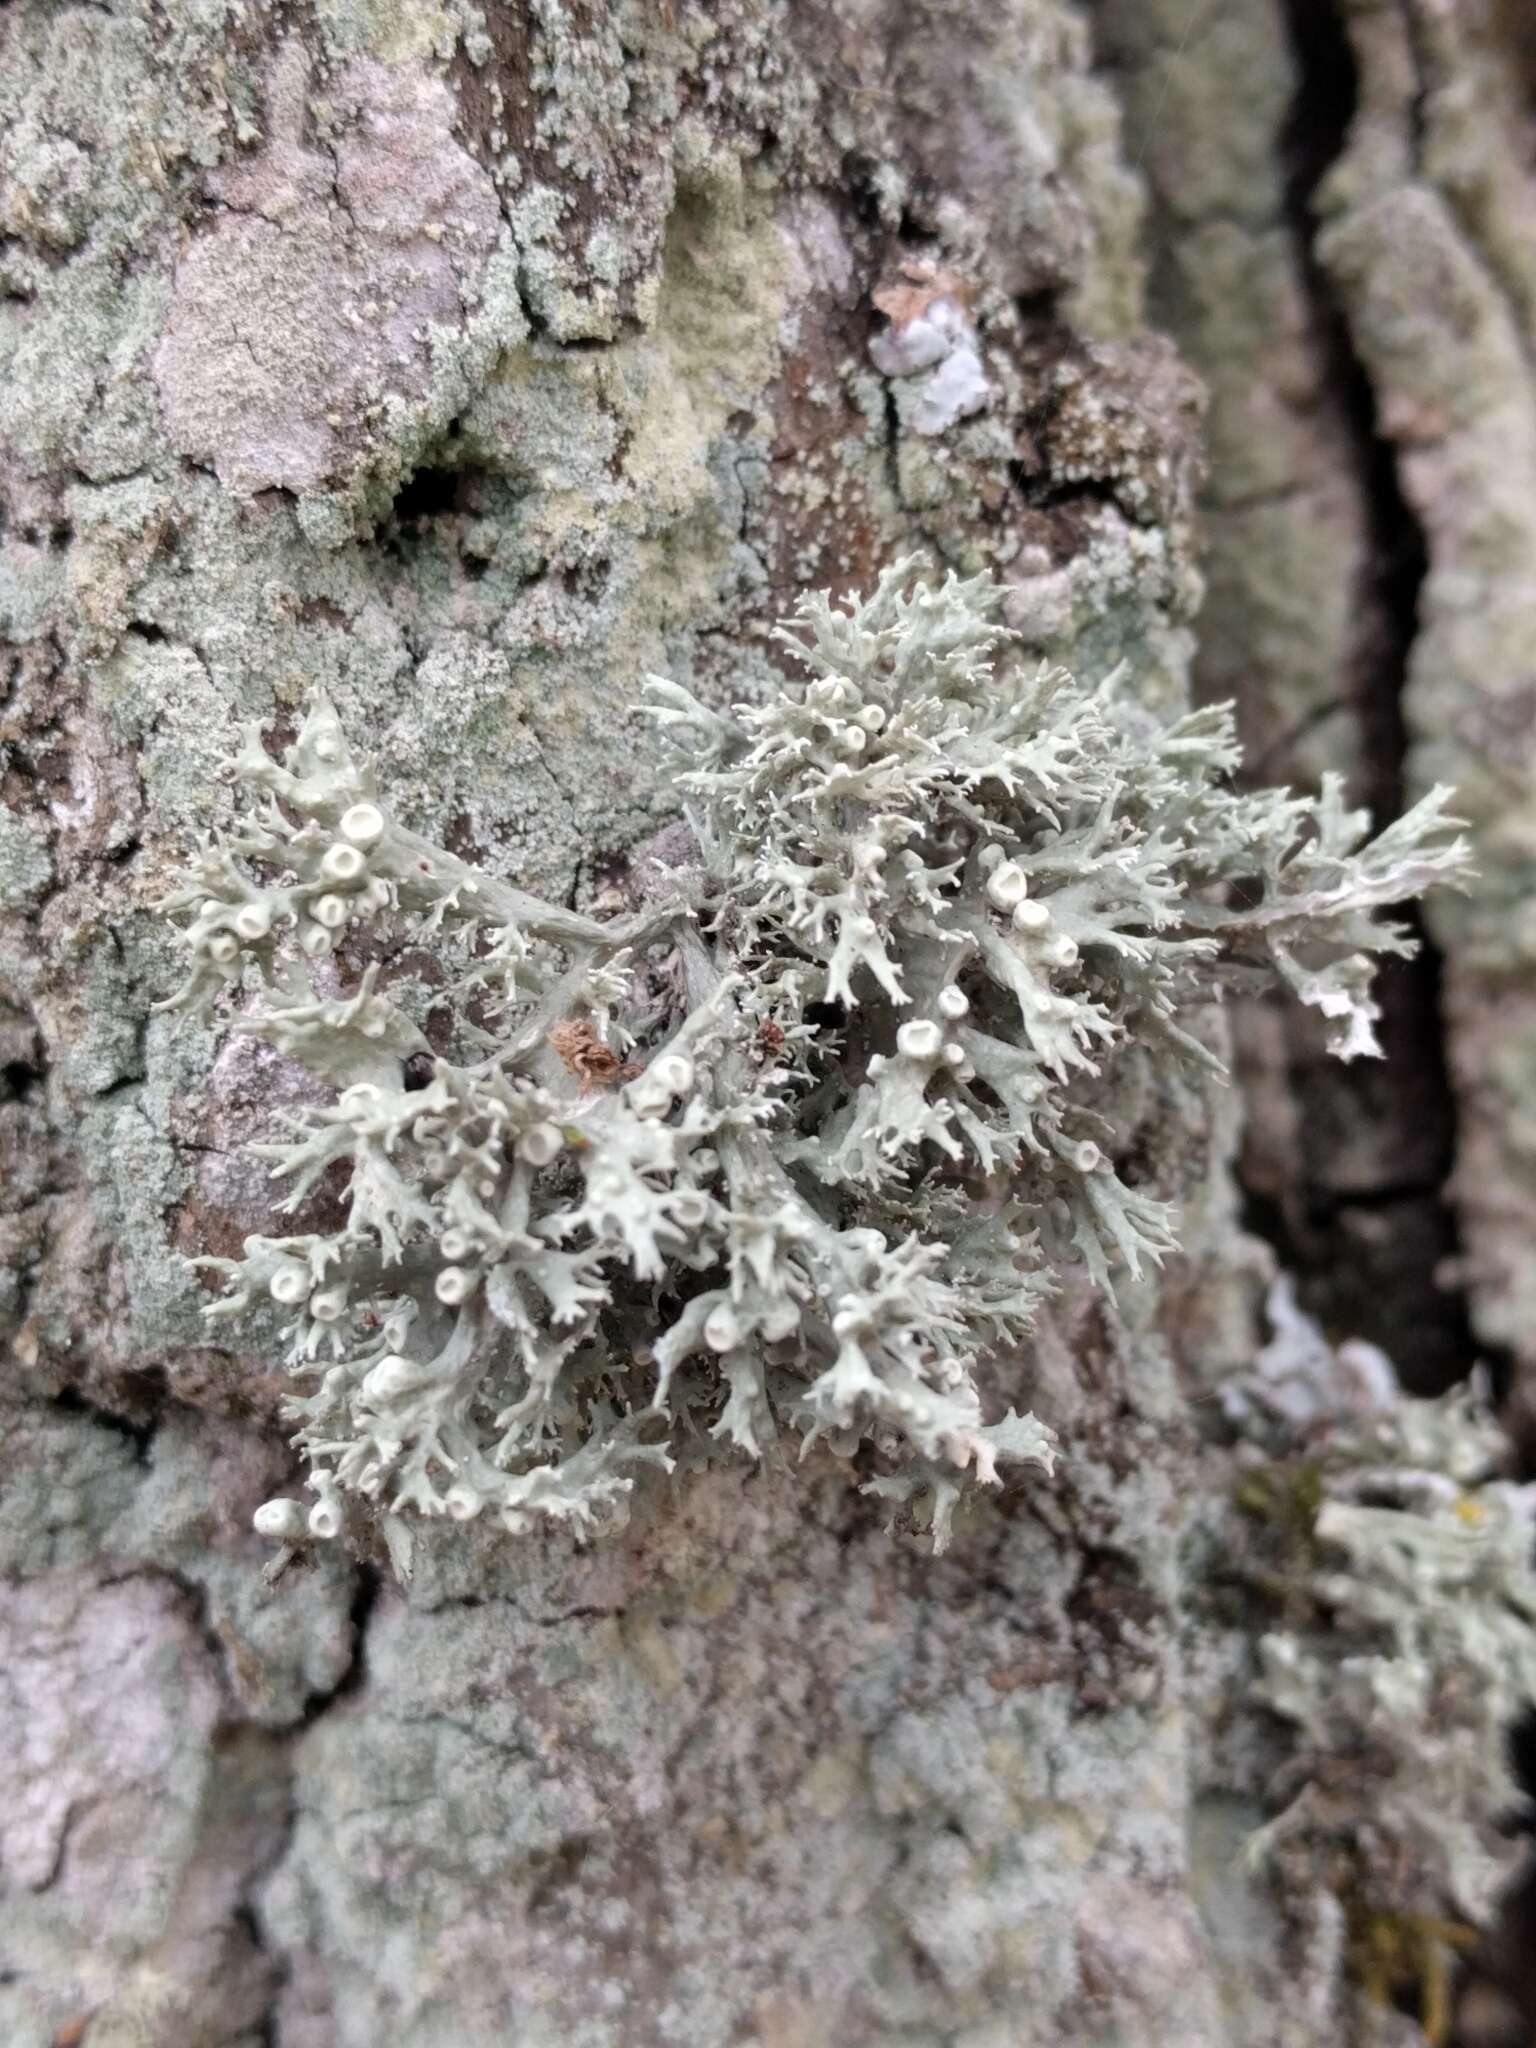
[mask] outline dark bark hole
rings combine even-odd
[[[425,466],[416,471],[400,488],[393,502],[392,514],[395,524],[401,528],[418,528],[426,522],[459,512],[464,485],[464,472],[449,467]]]
[[[0,1102],[29,1100],[36,1095],[41,1085],[42,1075],[39,1069],[28,1061],[14,1060],[0,1065]]]

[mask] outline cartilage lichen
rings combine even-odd
[[[1321,1890],[1341,1901],[1362,1986],[1378,1997],[1416,1988],[1428,2039],[1443,2040],[1451,1951],[1485,1915],[1521,1853],[1510,1821],[1529,1822],[1530,1802],[1514,1779],[1510,1732],[1536,1699],[1536,1489],[1504,1478],[1509,1446],[1475,1384],[1428,1402],[1403,1397],[1384,1356],[1364,1344],[1330,1347],[1281,1282],[1271,1300],[1275,1334],[1250,1376],[1224,1390],[1224,1407],[1243,1434],[1238,1502],[1253,1530],[1223,1545],[1224,1569],[1274,1587],[1281,1605],[1257,1646],[1258,1676],[1249,1697],[1279,1718],[1290,1739],[1268,1790],[1275,1815],[1250,1843],[1250,1860],[1275,1872],[1288,1896],[1307,1902]]]
[[[539,900],[403,830],[322,702],[279,762],[250,731],[235,770],[255,804],[242,828],[203,847],[170,907],[183,913],[192,969],[175,1005],[246,986],[252,1006],[235,1020],[337,1091],[266,1152],[297,1205],[325,1174],[345,1176],[346,1223],[337,1233],[249,1239],[210,1315],[234,1316],[267,1294],[293,1317],[290,1409],[317,1501],[268,1505],[262,1525],[287,1540],[377,1518],[397,1560],[407,1552],[406,1515],[495,1516],[513,1532],[543,1514],[583,1528],[621,1511],[636,1468],[723,1446],[755,1459],[782,1433],[857,1459],[867,1491],[918,1507],[941,1545],[963,1480],[993,1481],[1000,1461],[1051,1462],[1052,1434],[1030,1415],[984,1413],[977,1369],[1017,1346],[1062,1261],[1082,1260],[1100,1288],[1175,1249],[1172,1210],[1122,1177],[1098,1101],[1123,1060],[1216,1068],[1188,1023],[1230,969],[1266,965],[1327,1017],[1340,1055],[1374,1051],[1370,955],[1410,949],[1404,930],[1374,916],[1464,863],[1440,789],[1375,839],[1330,779],[1319,801],[1231,786],[1239,756],[1228,711],[1206,708],[1163,726],[1135,704],[1119,671],[1093,686],[1023,660],[987,578],[924,586],[903,562],[846,609],[809,597],[777,640],[809,678],[765,706],[721,717],[672,682],[650,682],[650,710],[674,756],[695,845],[642,909],[606,923]],[[379,964],[406,945],[436,954],[452,1042],[435,1054]]]

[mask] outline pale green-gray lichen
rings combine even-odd
[[[527,895],[400,828],[322,701],[278,762],[251,730],[235,771],[255,801],[243,827],[203,848],[175,897],[192,963],[178,1005],[246,987],[252,1005],[236,1020],[337,1091],[267,1153],[297,1203],[327,1179],[346,1188],[339,1231],[248,1240],[211,1315],[237,1315],[267,1296],[293,1316],[291,1412],[317,1501],[268,1503],[259,1526],[295,1544],[375,1518],[397,1564],[409,1558],[409,1515],[495,1516],[513,1533],[546,1515],[582,1528],[621,1515],[637,1468],[701,1456],[715,1441],[757,1458],[781,1430],[857,1459],[868,1491],[924,1514],[942,1545],[961,1486],[1015,1460],[1050,1467],[1052,1434],[1029,1414],[986,1419],[980,1382],[1023,1338],[1059,1264],[1080,1259],[1101,1289],[1175,1249],[1173,1211],[1116,1171],[1102,1091],[1127,1055],[1176,1067],[1216,1065],[1187,1023],[1231,971],[1265,965],[1328,1017],[1341,1056],[1374,1051],[1371,957],[1412,943],[1374,913],[1458,872],[1465,858],[1439,790],[1374,840],[1331,782],[1319,801],[1231,787],[1239,756],[1224,709],[1158,724],[1110,676],[1092,687],[1023,659],[988,578],[923,587],[903,562],[847,610],[811,597],[779,637],[811,680],[727,719],[656,678],[650,708],[676,760],[692,838],[641,868],[650,900],[607,923]],[[390,961],[435,955],[437,984],[391,977]]]
[[[1536,1488],[1507,1480],[1508,1444],[1479,1386],[1467,1384],[1432,1402],[1403,1397],[1385,1356],[1366,1344],[1330,1346],[1281,1281],[1270,1298],[1275,1334],[1249,1375],[1223,1389],[1223,1406],[1240,1431],[1238,1499],[1246,1526],[1226,1548],[1226,1569],[1272,1589],[1282,1607],[1260,1641],[1252,1699],[1283,1722],[1289,1737],[1269,1788],[1274,1815],[1248,1845],[1251,1862],[1274,1871],[1290,1896],[1307,1899],[1322,1885],[1344,1903],[1363,1976],[1383,1992],[1399,1989],[1398,1976],[1419,1975],[1426,2009],[1445,1940],[1485,1916],[1521,1852],[1509,1823],[1530,1813],[1510,1764],[1510,1731],[1536,1698],[1536,1571],[1532,1564]]]

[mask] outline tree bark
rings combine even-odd
[[[1420,2035],[1357,2001],[1326,1913],[1310,1931],[1237,1858],[1262,1809],[1262,1769],[1218,1725],[1245,1651],[1191,1604],[1187,1535],[1231,1477],[1200,1433],[1211,1387],[1252,1353],[1267,1231],[1330,1320],[1388,1343],[1424,1389],[1463,1375],[1477,1342],[1519,1368],[1531,1347],[1536,1195],[1530,608],[1536,604],[1536,206],[1529,161],[1536,54],[1519,7],[1419,0],[998,0],[638,0],[632,5],[351,0],[210,10],[16,0],[0,22],[0,1335],[0,1620],[8,1739],[0,1756],[0,2033],[20,2047],[641,2047],[1296,2048]],[[723,704],[779,686],[765,628],[806,588],[858,589],[910,549],[1006,581],[1009,620],[1040,655],[1097,675],[1125,659],[1153,709],[1234,693],[1266,780],[1337,768],[1386,816],[1435,776],[1456,781],[1481,837],[1476,890],[1430,909],[1431,951],[1392,984],[1386,1067],[1340,1081],[1293,1018],[1253,1006],[1235,1022],[1250,1128],[1232,1092],[1149,1101],[1120,1141],[1184,1207],[1184,1259],[1113,1314],[1071,1284],[1017,1373],[1017,1394],[1062,1434],[1062,1477],[1013,1487],[938,1561],[884,1524],[832,1460],[697,1477],[610,1544],[430,1542],[412,1587],[335,1559],[264,1592],[250,1512],[289,1477],[273,1348],[212,1345],[187,1259],[273,1226],[273,1192],[245,1152],[299,1098],[281,1061],[151,1007],[176,980],[157,901],[188,843],[229,801],[219,773],[242,720],[289,729],[309,690],[324,688],[409,823],[546,894],[590,905],[675,807],[632,706],[651,669]],[[869,344],[938,274],[969,306],[987,385],[978,409],[933,427],[916,378],[882,376]]]

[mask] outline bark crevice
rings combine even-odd
[[[1420,944],[1416,958],[1388,966],[1379,980],[1385,1061],[1341,1070],[1292,1054],[1291,1086],[1297,1097],[1299,1185],[1281,1191],[1244,1174],[1248,1224],[1299,1277],[1304,1298],[1334,1329],[1382,1343],[1414,1392],[1436,1393],[1466,1376],[1476,1356],[1465,1298],[1453,1279],[1461,1263],[1460,1233],[1447,1188],[1456,1153],[1456,1105],[1447,1065],[1441,959],[1416,909],[1400,913]],[[1283,9],[1297,85],[1280,139],[1285,218],[1363,516],[1364,538],[1342,694],[1361,737],[1357,795],[1381,824],[1403,814],[1409,740],[1403,705],[1429,563],[1428,539],[1401,486],[1396,448],[1381,430],[1371,378],[1352,341],[1348,319],[1316,251],[1316,195],[1345,150],[1359,110],[1359,71],[1337,7],[1285,0]]]

